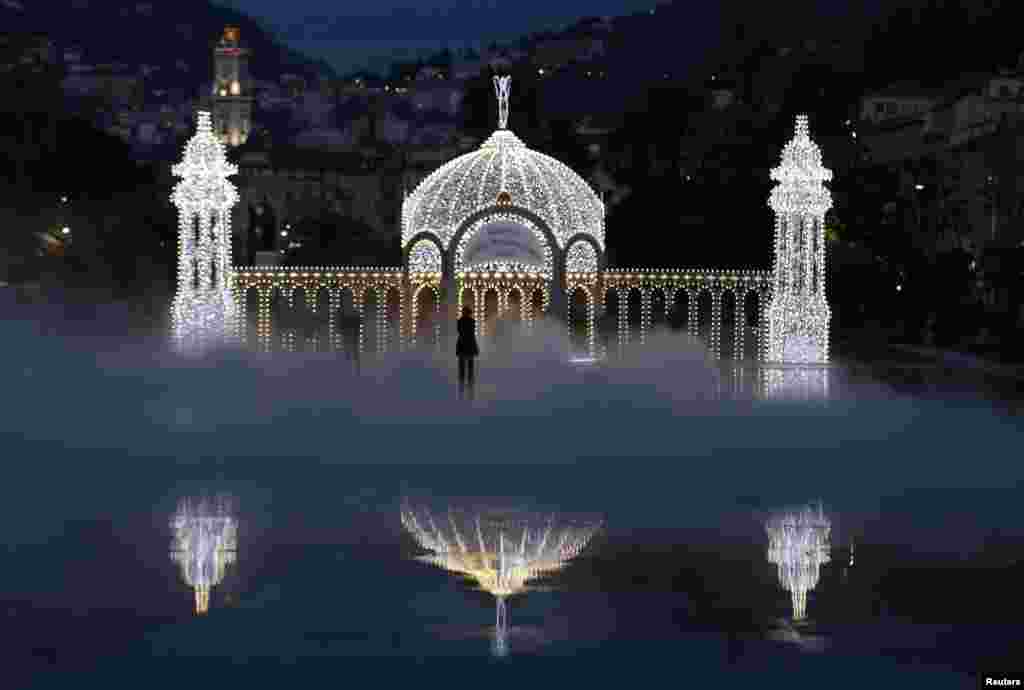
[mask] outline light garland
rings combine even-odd
[[[771,179],[778,183],[771,195],[769,203],[776,216],[773,297],[768,309],[768,361],[791,363],[824,363],[828,361],[830,311],[826,299],[825,289],[824,216],[831,205],[831,195],[823,183],[832,179],[831,171],[823,167],[820,150],[810,138],[806,115],[797,116],[794,138],[784,147],[781,165],[771,171]]]
[[[766,531],[769,537],[768,560],[777,566],[778,577],[782,588],[791,593],[794,621],[806,618],[807,594],[816,587],[819,580],[821,566],[830,562],[830,539],[831,523],[819,504],[816,509],[809,506],[799,510],[772,517],[766,523]]]
[[[403,506],[401,513],[401,523],[419,546],[430,553],[418,559],[447,571],[474,580],[480,589],[496,597],[496,653],[507,653],[508,620],[506,598],[527,592],[532,581],[559,571],[582,552],[601,527],[599,522],[576,524],[560,523],[555,517],[523,513],[494,515],[449,509],[447,516],[433,515],[429,510]]]
[[[186,145],[181,162],[172,166],[172,175],[182,178],[174,187],[171,198],[178,210],[179,224],[177,291],[172,306],[172,339],[177,349],[186,352],[200,352],[210,346],[238,340],[240,326],[237,299],[231,280],[230,247],[230,210],[239,198],[236,188],[227,178],[238,173],[237,167],[227,162],[224,146],[213,134],[209,112],[199,111],[196,132]]]
[[[180,502],[177,510],[170,522],[173,538],[170,555],[172,560],[179,566],[183,579],[194,591],[196,614],[208,613],[210,589],[223,581],[228,567],[236,562],[237,544],[237,520],[231,515],[229,506],[225,498],[215,501],[186,499]]]

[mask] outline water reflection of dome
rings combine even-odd
[[[500,514],[473,513],[450,510],[447,515],[435,517],[430,511],[408,507],[402,510],[402,523],[421,547],[431,552],[423,561],[474,579],[481,589],[501,598],[525,592],[528,582],[561,569],[584,548],[599,528],[597,524],[563,524],[554,517],[524,513]]]
[[[496,597],[495,641],[492,650],[498,656],[506,655],[509,629],[505,598],[527,591],[532,581],[558,571],[579,554],[600,528],[600,521],[571,522],[550,516],[518,512],[504,513],[450,511],[445,515],[435,515],[428,510],[415,508],[407,505],[401,511],[402,524],[418,544],[430,554],[419,558],[424,562],[471,579],[481,589]]]

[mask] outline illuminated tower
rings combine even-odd
[[[178,210],[179,219],[178,274],[176,294],[172,306],[172,337],[175,347],[181,351],[201,351],[210,346],[233,341],[237,335],[238,311],[232,285],[230,211],[238,200],[237,189],[227,178],[237,173],[237,167],[227,162],[223,144],[213,135],[209,112],[199,111],[196,134],[187,142],[182,160],[172,167],[172,174],[181,178],[175,185],[171,198]]]
[[[249,51],[241,46],[239,28],[228,26],[214,49],[214,66],[215,72],[212,90],[215,134],[228,146],[239,146],[247,140],[250,131],[252,107],[251,86],[248,70],[248,57]]]
[[[448,515],[435,517],[430,511],[404,506],[401,513],[402,524],[421,547],[431,552],[420,560],[446,570],[475,580],[480,588],[496,598],[496,613],[494,653],[501,657],[508,653],[509,626],[506,601],[508,597],[526,592],[531,581],[557,572],[580,553],[601,526],[595,520],[582,524],[559,524],[554,518],[529,514],[484,514],[449,510]]]
[[[791,594],[794,621],[802,620],[806,617],[807,594],[816,587],[819,580],[821,566],[830,562],[830,541],[831,523],[820,506],[812,507],[808,506],[801,510],[772,517],[766,524],[766,530],[769,536],[768,560],[777,566],[780,585]]]
[[[778,183],[771,193],[769,204],[775,214],[775,238],[773,276],[773,293],[768,312],[767,361],[772,362],[825,364],[828,360],[830,311],[826,300],[825,275],[824,217],[832,202],[831,195],[823,183],[832,179],[831,171],[823,167],[820,149],[809,137],[807,115],[797,115],[795,135],[783,149],[781,165],[771,170],[771,179]]]

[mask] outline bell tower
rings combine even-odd
[[[240,31],[237,27],[227,26],[214,49],[214,77],[212,91],[214,131],[218,138],[227,146],[234,147],[245,143],[250,132],[252,108],[251,85],[248,70],[248,61],[249,51],[242,46],[240,40]]]

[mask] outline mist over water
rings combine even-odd
[[[171,354],[164,337],[128,337],[121,315],[101,308],[71,328],[66,311],[52,305],[9,305],[0,329],[8,354],[4,363],[3,434],[13,473],[85,472],[88,482],[106,480],[111,471],[159,473],[184,466],[226,477],[265,472],[294,480],[331,467],[419,467],[462,466],[462,477],[493,475],[487,486],[466,489],[472,494],[509,494],[520,481],[523,495],[559,503],[582,500],[581,510],[619,511],[619,523],[658,526],[708,518],[710,503],[734,506],[753,495],[763,508],[820,497],[834,504],[872,502],[913,489],[1007,489],[1019,487],[1020,473],[1014,458],[1022,434],[1019,418],[1004,415],[980,398],[922,399],[832,369],[827,399],[767,398],[752,385],[739,393],[723,382],[730,376],[684,335],[655,333],[620,357],[591,366],[572,364],[564,325],[539,322],[533,336],[504,336],[499,343],[483,343],[474,401],[457,399],[453,347],[365,358],[358,370],[343,355],[322,353],[264,354],[227,350],[192,359]],[[568,493],[555,477],[572,477]]]

